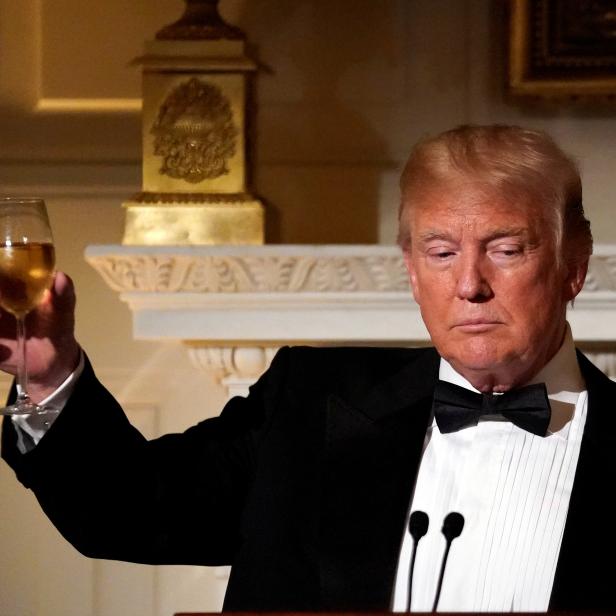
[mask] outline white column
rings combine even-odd
[[[212,373],[227,390],[228,399],[234,396],[247,396],[249,388],[269,366],[273,357],[279,347],[261,346],[227,346],[221,347],[195,343],[188,343],[188,353],[193,365],[199,369]]]

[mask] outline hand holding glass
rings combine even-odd
[[[33,198],[19,198],[7,197],[0,199],[0,306],[15,317],[17,330],[16,347],[17,370],[16,379],[17,397],[15,403],[0,410],[0,415],[22,415],[43,414],[54,411],[32,402],[28,395],[27,388],[28,375],[27,371],[25,319],[26,315],[40,303],[46,291],[52,285],[55,261],[52,235],[44,200]]]

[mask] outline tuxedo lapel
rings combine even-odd
[[[578,359],[588,390],[587,418],[556,572],[550,604],[550,610],[598,610],[613,609],[614,601],[613,568],[599,564],[607,557],[611,557],[616,550],[616,537],[613,531],[615,505],[614,488],[616,484],[616,415],[614,408],[616,385],[595,367],[578,351]]]
[[[352,405],[335,395],[328,399],[322,514],[320,527],[321,581],[324,609],[343,609],[361,605],[368,609],[386,609],[389,604],[406,513],[419,461],[431,407],[432,394],[438,371],[438,355],[432,349],[420,352],[421,360],[412,362],[392,377],[374,387],[361,405]]]

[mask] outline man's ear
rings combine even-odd
[[[583,288],[588,269],[589,259],[587,258],[581,260],[568,263],[567,268],[567,276],[565,280],[564,294],[566,302],[573,301]]]
[[[416,272],[410,249],[404,251],[403,255],[405,266],[409,276],[409,279],[413,296],[418,305],[420,303],[420,296],[419,285],[418,285]]]

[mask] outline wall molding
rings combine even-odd
[[[89,246],[85,257],[133,312],[133,333],[137,339],[173,339],[217,346],[276,346],[296,342],[356,344],[427,344],[429,339],[417,305],[412,298],[402,257],[397,246],[369,245],[268,245],[264,246],[190,246],[176,247],[156,246]],[[616,245],[597,246],[590,262],[587,283],[567,314],[577,341],[616,342]]]

